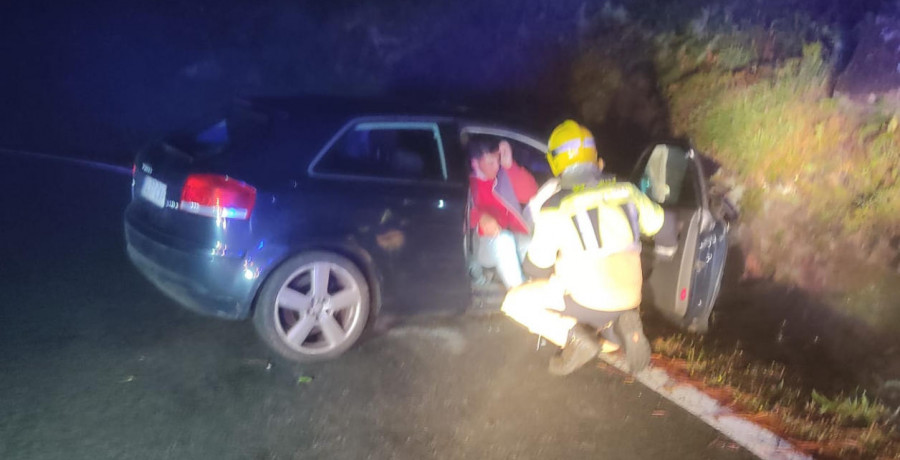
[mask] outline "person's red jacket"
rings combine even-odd
[[[470,176],[470,190],[473,201],[470,216],[470,224],[472,228],[477,227],[482,214],[488,214],[496,220],[501,228],[523,234],[529,234],[529,228],[518,209],[518,204],[510,203],[496,191],[497,179],[489,180],[479,178],[475,176]],[[509,169],[504,170],[513,186],[517,200],[521,203],[527,202],[530,198],[536,194],[537,188],[536,181],[527,170],[514,163]],[[479,236],[484,234],[479,227]]]
[[[513,185],[514,190],[518,201],[521,205],[527,203],[536,195],[538,188],[536,181],[531,173],[525,168],[513,162],[510,168],[504,170]]]

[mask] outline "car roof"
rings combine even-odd
[[[507,128],[534,135],[542,133],[549,125],[536,117],[519,115],[523,113],[541,113],[528,111],[505,112],[494,107],[477,107],[472,104],[426,101],[421,98],[397,97],[366,98],[324,95],[296,95],[294,96],[260,96],[240,99],[239,102],[259,110],[276,113],[285,117],[303,120],[312,117],[330,123],[342,124],[354,118],[372,116],[418,117],[455,120],[463,124],[481,124]]]

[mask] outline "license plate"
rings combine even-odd
[[[146,199],[157,206],[164,207],[165,203],[167,185],[162,182],[149,176],[145,176],[141,189],[140,195],[145,199]]]

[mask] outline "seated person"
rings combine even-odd
[[[529,240],[530,226],[522,216],[522,203],[529,201],[538,189],[535,180],[529,172],[514,161],[510,144],[503,140],[498,145],[485,138],[472,138],[467,146],[472,168],[470,179],[470,192],[472,199],[470,226],[478,230],[475,240],[475,258],[480,267],[496,269],[501,280],[507,289],[520,285],[524,280],[521,265]]]

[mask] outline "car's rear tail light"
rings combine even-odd
[[[245,183],[222,175],[208,174],[190,174],[186,180],[181,195],[180,209],[186,212],[211,217],[221,218],[248,219],[254,206],[256,197],[256,189]]]

